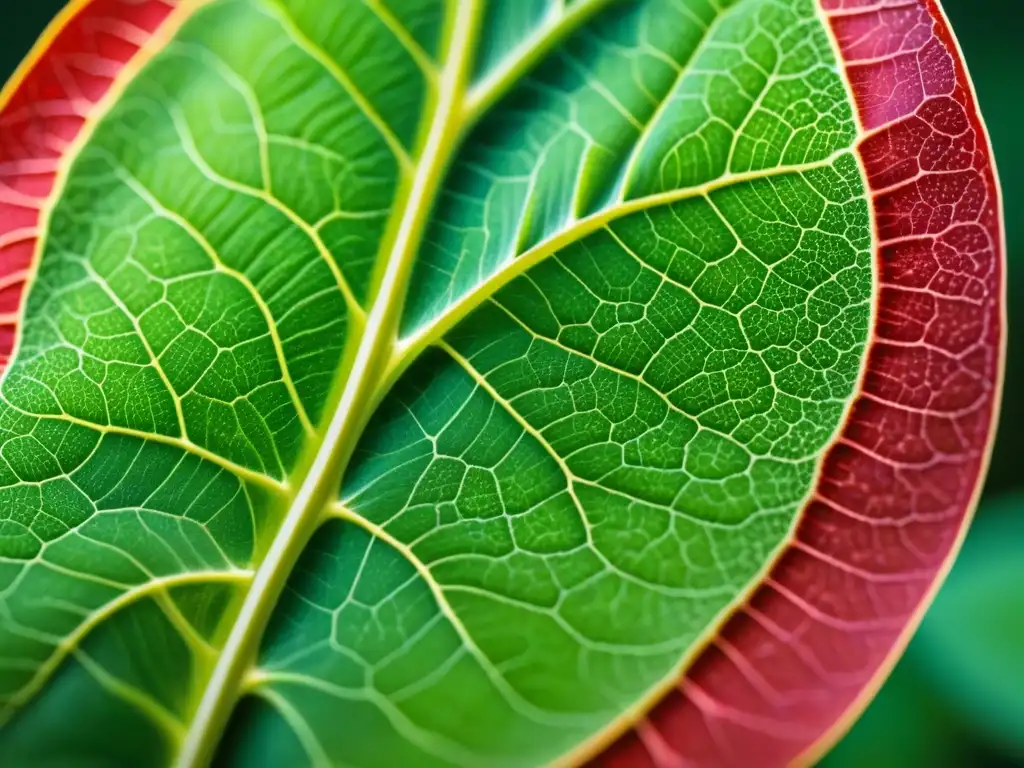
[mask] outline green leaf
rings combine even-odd
[[[516,766],[585,760],[612,742],[679,681],[731,614],[754,592],[790,540],[862,375],[874,301],[872,215],[855,143],[862,134],[822,11],[813,0],[490,0],[182,0],[98,103],[69,149],[42,222],[39,251],[0,393],[0,750],[7,765],[188,765]]]

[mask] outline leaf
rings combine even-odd
[[[949,30],[935,4],[852,0],[677,0],[544,2],[517,0],[92,0],[71,5],[0,98],[0,212],[14,352],[0,382],[0,702],[0,752],[10,764],[344,765],[731,764],[783,764],[833,738],[894,659],[956,550],[985,462],[1001,371],[1002,251],[998,192],[983,127]]]

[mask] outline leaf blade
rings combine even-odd
[[[335,185],[311,193],[290,177],[315,178],[308,163],[301,174],[290,174],[286,159],[313,156],[326,167],[345,155],[306,140],[303,127],[273,107],[260,114],[269,86],[265,81],[248,95],[233,62],[225,69],[208,55],[199,69],[186,60],[204,57],[192,43],[179,40],[164,53],[179,60],[162,78],[180,91],[181,107],[169,115],[174,139],[165,149],[199,169],[196,188],[213,189],[225,199],[238,195],[265,206],[277,211],[258,225],[268,232],[295,230],[295,238],[264,238],[261,254],[279,252],[283,245],[302,242],[305,250],[295,263],[315,262],[318,253],[325,265],[323,292],[347,307],[347,340],[339,348],[337,319],[315,330],[300,347],[288,342],[309,330],[296,325],[301,314],[279,298],[280,320],[271,301],[261,302],[255,278],[244,285],[267,334],[260,365],[277,358],[273,395],[237,419],[239,432],[200,432],[198,453],[235,475],[242,506],[216,523],[212,549],[235,547],[236,567],[254,566],[263,584],[243,599],[221,604],[221,629],[210,642],[191,628],[210,619],[188,618],[175,598],[161,594],[151,620],[142,608],[111,617],[113,638],[125,620],[152,624],[154,636],[169,631],[198,658],[208,646],[221,657],[181,675],[190,681],[172,706],[162,685],[116,668],[103,649],[106,629],[96,632],[94,655],[80,655],[79,668],[110,694],[146,710],[167,730],[171,745],[180,738],[177,717],[202,735],[188,740],[181,762],[191,764],[212,752],[229,709],[242,696],[238,717],[255,716],[278,743],[246,743],[234,719],[217,760],[248,759],[262,751],[314,762],[335,761],[349,753],[360,763],[377,759],[364,750],[375,733],[382,734],[393,757],[445,764],[473,764],[482,754],[513,765],[548,760],[561,754],[588,755],[627,725],[700,653],[703,643],[759,579],[786,540],[824,446],[845,412],[868,333],[865,296],[871,295],[864,259],[871,236],[857,199],[858,167],[844,148],[856,136],[842,83],[829,74],[832,67],[813,4],[800,0],[746,0],[713,8],[700,0],[679,4],[651,2],[630,7],[594,2],[571,3],[564,17],[538,11],[515,20],[516,35],[492,46],[516,52],[507,67],[494,61],[477,70],[478,82],[460,74],[470,94],[467,108],[453,91],[442,86],[433,122],[402,110],[352,55],[348,37],[334,34],[340,27],[318,23],[316,2],[254,3],[225,0],[211,5],[207,22],[193,30],[201,38],[215,28],[211,18],[241,18],[253,11],[251,40],[267,19],[285,24],[284,35],[304,58],[300,70],[318,66],[351,103],[365,127],[344,136],[375,135],[413,176],[388,193],[384,181],[373,200],[357,200],[359,215],[350,215]],[[301,616],[310,633],[325,631],[316,613],[295,612],[295,599],[322,600],[324,587],[300,576],[307,558],[301,559],[295,588],[279,601],[284,576],[310,539],[309,557],[320,556],[319,569],[329,568],[331,549],[363,536],[363,564],[373,562],[368,580],[360,570],[350,586],[385,616],[400,602],[421,629],[384,622],[376,639],[366,645],[370,625],[354,603],[335,606],[348,620],[327,631],[342,633],[347,643],[381,659],[383,666],[359,687],[337,688],[331,660],[321,656],[312,675],[250,667],[248,659],[268,617]],[[506,223],[500,223],[495,248],[472,242],[475,212],[457,212],[468,173],[497,172],[489,183],[501,187],[499,163],[479,161],[502,142],[512,142],[498,152],[539,137],[526,129],[520,138],[506,131],[496,145],[487,134],[507,115],[545,109],[523,97],[540,82],[550,93],[563,83],[580,87],[569,98],[592,99],[581,135],[599,134],[620,156],[599,157],[548,133],[548,155],[534,153],[534,186],[504,197]],[[405,79],[429,89],[451,72],[434,61],[461,56],[459,70],[470,71],[470,45],[434,46],[427,30],[444,28],[430,17],[429,2],[393,8],[376,3],[354,4],[353,28],[374,30],[367,40],[388,40],[377,54],[399,64],[383,69],[410,73]],[[640,415],[674,412],[679,424],[696,424],[695,429],[637,432],[624,413],[615,417],[614,439],[640,463],[632,469],[612,470],[585,411],[559,416],[558,397],[572,407],[593,400],[598,390],[557,394],[557,371],[590,364],[614,386],[600,390],[600,407],[612,412],[643,400]],[[115,529],[91,522],[82,527],[116,550],[114,590],[147,574],[164,573],[185,543],[199,554],[206,544],[152,525],[157,518],[144,516],[137,547]],[[183,434],[190,435],[188,424],[217,423],[208,413],[184,409],[175,392],[197,386],[175,355],[203,353],[200,342],[149,345],[160,329],[135,322],[135,333],[143,345],[105,353],[135,361],[147,347],[150,366],[160,371]],[[630,83],[615,70],[623,50],[648,54],[658,34],[663,42],[696,46],[678,72],[661,69],[663,100],[641,93],[652,81]],[[608,551],[608,521],[621,516],[619,536],[649,535],[652,520],[679,477],[691,477],[683,504],[689,532],[657,536],[641,550],[657,552],[654,561],[645,561],[620,543]],[[534,627],[538,637],[551,632],[521,612],[523,601],[547,600],[561,590],[559,602],[571,620],[560,625],[564,638],[551,644],[548,658],[525,652],[510,653],[513,628]],[[720,533],[749,519],[768,525],[748,537],[745,576],[688,587],[685,580],[702,578],[692,552],[708,557],[709,571],[723,570],[719,550],[733,551],[741,539]],[[137,279],[123,280],[111,269],[113,249],[107,243],[96,253],[106,253],[91,278],[118,308],[117,323],[131,318],[139,298],[129,290]],[[485,465],[459,471],[451,445],[481,458],[516,431],[521,435],[510,450],[513,486]],[[25,481],[32,460],[42,461],[53,437],[43,431],[11,440],[9,464]],[[140,436],[168,421],[170,411],[140,415],[129,396],[110,419],[119,431]],[[495,498],[501,503],[510,540],[529,542],[535,560],[508,559],[493,549]],[[730,93],[722,74],[737,77],[754,86],[735,103],[710,101],[711,118],[693,121],[702,83],[714,95]],[[333,697],[332,712],[344,711],[364,726],[356,739],[332,731],[310,702],[325,702],[324,693]],[[456,280],[437,282],[436,250],[463,242],[458,253],[471,270]],[[425,534],[424,522],[394,506],[406,492],[417,495],[416,513],[434,505],[438,523],[447,515],[444,535]],[[471,392],[447,423],[424,428],[438,414],[421,408],[426,391],[442,410],[456,405],[437,383]],[[732,242],[737,252],[721,254],[696,271],[693,255],[677,260],[680,244],[692,235],[705,240],[693,254]],[[175,206],[156,201],[165,218],[213,224],[186,196],[176,193]],[[102,492],[111,498],[128,499],[135,515],[152,500],[133,501],[128,484],[146,485],[146,477],[128,472]],[[593,642],[596,636],[600,671],[583,679],[571,670],[573,656]],[[712,602],[671,630],[661,617],[666,604],[689,605],[710,596]],[[559,477],[567,489],[517,515],[507,509],[545,488],[549,477]],[[15,375],[23,409],[38,410],[44,391],[31,388],[34,375]],[[502,607],[495,603],[494,569],[506,568],[507,587],[525,591]],[[224,114],[202,114],[211,97],[241,128],[228,143],[219,134]],[[553,589],[537,565],[570,554],[558,578],[570,580]],[[114,123],[120,128],[143,125],[129,115],[151,109],[142,98],[136,106],[125,100]],[[439,238],[437,226],[453,209],[468,227],[456,237]],[[114,389],[103,382],[91,405],[82,400],[76,426],[82,426]],[[626,663],[606,660],[642,637],[647,659]],[[460,730],[455,716],[470,700],[481,729],[472,735]],[[700,222],[696,230],[684,235],[676,223],[667,238],[647,239],[673,215],[680,222]],[[785,492],[759,490],[745,501],[736,479],[787,486]],[[261,653],[274,657],[276,643],[293,641],[273,622]],[[682,332],[691,334],[668,356],[650,344]],[[152,78],[154,67],[136,84],[139,95],[167,94]],[[744,467],[743,452],[782,452],[770,470],[761,458]],[[430,484],[418,479],[426,444],[434,444]],[[365,442],[348,467],[357,437],[378,405],[382,416],[370,424]],[[390,450],[395,463],[381,475],[389,485],[378,487],[373,468]],[[680,566],[670,551],[673,540],[690,554],[681,557],[691,572],[666,576]],[[179,442],[174,467],[192,466],[188,438]],[[583,323],[574,313],[594,298],[604,309]],[[704,349],[704,371],[688,368],[685,350]],[[344,507],[331,506],[332,489],[344,470]],[[201,498],[177,509],[208,515],[213,503]],[[723,124],[735,125],[736,139],[706,141]],[[470,124],[493,102],[494,119],[474,131]],[[484,19],[485,26],[513,7],[494,2]],[[637,93],[657,104],[646,119],[637,110]],[[666,453],[692,443],[694,448],[663,468]],[[512,74],[526,74],[526,84],[499,98],[500,89],[513,86]],[[457,18],[447,26],[468,39],[469,20]],[[103,435],[96,445],[109,445],[116,436],[94,415]],[[277,56],[276,27],[260,53]],[[212,253],[238,246],[224,231]],[[554,375],[550,385],[531,391],[523,383]],[[163,150],[153,157],[131,161],[157,167],[165,161]],[[457,704],[453,712],[439,713],[437,703],[440,696]],[[670,258],[650,244],[663,241],[678,249]],[[389,225],[381,195],[395,194]],[[375,183],[367,172],[372,152],[354,176]],[[730,35],[742,42],[744,61],[729,58],[736,46]],[[599,518],[606,531],[595,537],[588,514]],[[621,502],[644,508],[641,516],[612,506]],[[634,49],[622,45],[622,35],[642,35]],[[578,584],[588,584],[588,601],[572,596]],[[787,423],[786,409],[804,414],[797,426]],[[351,702],[366,694],[375,715]],[[248,517],[248,551],[237,522]],[[800,323],[785,314],[796,306],[806,313]],[[77,471],[79,479],[97,473],[89,462]],[[228,88],[210,89],[213,69]],[[103,508],[104,519],[119,520],[119,508]],[[412,313],[401,311],[411,281]],[[521,40],[538,40],[553,47],[548,53]],[[168,449],[176,445],[172,426],[162,439]],[[61,334],[77,334],[76,326],[62,319]],[[603,571],[616,573],[621,585],[612,589]],[[43,470],[51,484],[66,469]],[[434,188],[443,184],[448,190],[436,206]],[[290,275],[290,285],[303,284],[307,272]],[[785,354],[780,337],[801,345]],[[43,375],[58,369],[52,360],[37,369]],[[295,414],[282,421],[279,415],[287,401]],[[814,104],[811,114],[799,112],[802,98]],[[525,338],[533,351],[515,360]],[[252,236],[239,254],[261,247]],[[617,488],[618,501],[609,502],[605,486]],[[615,130],[633,131],[639,139],[616,137]],[[131,159],[128,143],[112,155]],[[417,643],[414,663],[407,658],[408,643]],[[762,399],[770,390],[782,411]],[[485,425],[474,441],[472,419]],[[68,563],[88,550],[80,542]],[[320,355],[320,368],[309,362],[311,350]],[[240,49],[220,54],[237,62]],[[778,428],[785,423],[793,435],[780,437]],[[776,34],[776,51],[762,43]],[[418,141],[409,138],[415,124],[420,124]],[[397,642],[390,654],[379,655],[389,642]],[[594,604],[602,605],[604,620],[594,615]],[[191,241],[202,251],[203,232]],[[310,303],[290,300],[305,313]],[[174,80],[192,67],[190,80]],[[476,565],[457,560],[468,552]],[[529,478],[538,486],[532,490],[521,486]],[[14,365],[25,371],[22,351]],[[703,542],[694,550],[688,542],[695,537]],[[51,254],[43,263],[55,266],[57,257]],[[722,231],[714,241],[712,222]],[[658,67],[645,59],[648,74]],[[448,626],[442,642],[437,627]],[[651,277],[661,285],[652,293]],[[276,119],[284,133],[271,129]],[[686,139],[677,141],[680,124]],[[651,613],[635,613],[644,604]],[[602,254],[597,262],[587,250]],[[378,260],[365,255],[379,250]]]

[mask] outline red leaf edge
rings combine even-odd
[[[14,354],[23,298],[33,270],[52,199],[56,196],[62,166],[76,155],[75,146],[122,71],[154,36],[175,7],[178,0],[72,0],[49,26],[0,94],[0,374]]]
[[[1005,244],[1000,193],[990,144],[956,40],[937,0],[819,0],[856,103],[863,135],[856,146],[869,185],[876,240],[875,265],[879,291],[865,369],[850,413],[826,455],[813,497],[802,511],[794,536],[749,601],[730,618],[677,685],[637,724],[593,761],[604,768],[768,767],[812,764],[846,731],[884,682],[952,565],[974,511],[988,463],[1000,402],[1005,344]]]

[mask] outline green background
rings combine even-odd
[[[1009,342],[1006,386],[997,444],[982,505],[962,556],[908,652],[876,700],[847,737],[821,764],[827,768],[896,768],[923,766],[938,768],[1024,766],[1024,476],[1018,468],[1024,441],[1024,399],[1014,395],[1024,389],[1024,331],[1024,293],[1024,274],[1015,265],[1024,255],[1024,144],[1020,137],[1024,121],[1024,54],[1020,38],[1020,0],[945,0],[944,4],[960,41],[992,136],[1005,195],[1009,270]],[[7,78],[49,20],[64,4],[64,0],[0,0],[0,81]]]

